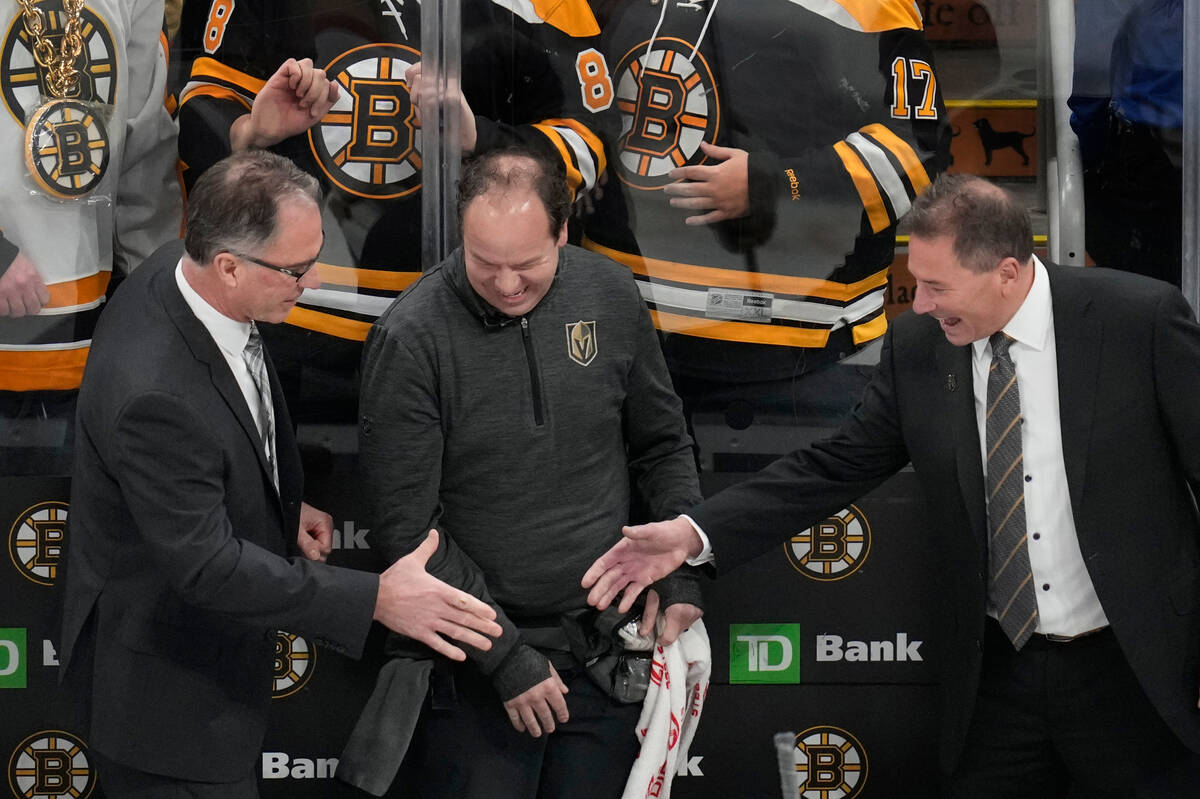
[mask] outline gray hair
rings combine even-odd
[[[198,179],[187,199],[185,246],[188,256],[198,264],[208,264],[221,251],[253,252],[269,242],[276,232],[278,206],[285,198],[306,199],[318,205],[322,196],[317,181],[284,157],[262,150],[250,150],[228,156],[211,167]]]
[[[1012,257],[1022,264],[1028,263],[1033,253],[1032,228],[1028,210],[1008,192],[983,178],[959,174],[942,174],[914,203],[902,223],[911,236],[926,239],[948,236],[954,241],[953,252],[963,267],[978,272],[991,272],[1004,258]]]

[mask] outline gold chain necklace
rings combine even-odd
[[[47,84],[52,96],[62,98],[75,96],[79,89],[79,81],[75,63],[82,51],[83,41],[81,33],[83,0],[62,0],[65,22],[58,53],[54,52],[54,47],[45,33],[46,24],[41,13],[34,4],[34,0],[16,0],[22,11],[24,28],[33,41],[33,54],[38,64],[47,70]]]
[[[51,11],[44,16],[35,4],[38,0],[16,0],[35,61],[46,73],[46,87],[52,98],[33,113],[26,124],[24,157],[30,176],[39,189],[61,200],[78,200],[87,196],[100,184],[109,163],[111,150],[101,106],[80,97],[80,77],[75,64],[83,51],[82,21],[84,0],[62,0],[63,30],[57,52],[47,33]]]

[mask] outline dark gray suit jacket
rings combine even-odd
[[[1193,493],[1200,477],[1200,328],[1179,292],[1165,283],[1107,270],[1049,266],[1057,350],[1063,452],[1074,519],[1086,567],[1124,653],[1158,712],[1187,746],[1200,753],[1200,714],[1196,709],[1200,672],[1200,529]],[[836,512],[911,461],[925,495],[942,560],[931,564],[929,578],[944,585],[942,767],[951,772],[960,754],[978,687],[986,609],[987,557],[984,479],[973,399],[970,347],[951,346],[934,319],[908,313],[895,321],[885,338],[879,368],[855,411],[834,437],[782,458],[755,477],[704,502],[691,514],[712,540],[718,567],[724,570],[779,544],[782,537]]]
[[[76,461],[71,493],[62,639],[59,650],[62,672],[71,684],[83,683],[83,700],[90,711],[89,745],[113,760],[136,769],[195,781],[222,782],[248,778],[259,756],[270,697],[275,630],[281,628],[358,656],[371,624],[379,577],[288,557],[297,534],[302,482],[301,466],[280,386],[268,364],[274,397],[280,489],[277,493],[246,401],[218,347],[183,299],[173,275],[183,247],[178,241],[158,250],[123,284],[99,321],[79,397]]]

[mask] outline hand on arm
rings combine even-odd
[[[589,590],[588,603],[600,610],[607,608],[620,592],[621,596],[619,611],[627,612],[641,591],[657,580],[671,573],[689,558],[700,554],[703,545],[699,535],[688,520],[681,516],[672,520],[622,528],[622,539],[594,562],[583,577],[582,586]]]
[[[702,141],[700,146],[705,155],[721,162],[711,165],[695,165],[675,168],[668,174],[672,179],[680,182],[669,184],[663,189],[670,197],[671,207],[703,212],[685,218],[685,223],[689,225],[710,224],[746,216],[749,211],[748,151],[740,149],[720,147]]]
[[[703,616],[703,609],[688,603],[677,603],[668,606],[662,613],[663,625],[656,642],[660,646],[667,646],[674,642],[682,632]],[[657,591],[649,588],[644,611],[639,626],[639,635],[645,637],[653,633],[656,628],[660,602]]]
[[[540,737],[543,731],[547,734],[554,732],[556,718],[559,723],[566,723],[569,719],[568,709],[564,697],[569,690],[550,663],[550,677],[509,700],[503,703],[511,723],[518,732],[526,732],[535,738]]]
[[[333,531],[332,518],[329,514],[302,501],[300,511],[299,528],[297,543],[302,553],[310,560],[325,562],[332,549],[332,535]]]
[[[250,113],[239,117],[233,124],[230,131],[230,142],[234,152],[255,148],[265,148],[306,130],[322,118],[339,96],[339,85],[334,81],[327,80],[324,70],[313,67],[311,59],[306,58],[299,61],[292,59],[285,61],[266,83],[256,96]]]
[[[447,105],[457,104],[460,117],[460,145],[464,155],[474,151],[477,140],[477,131],[474,114],[458,82],[449,82],[447,89]],[[419,123],[421,117],[423,104],[431,113],[436,100],[434,83],[432,77],[423,75],[422,64],[419,62],[409,67],[405,73],[405,80],[409,86],[410,101],[416,110]]]
[[[485,603],[466,593],[450,586],[426,572],[425,565],[438,547],[438,532],[431,529],[424,542],[408,555],[399,559],[382,573],[374,618],[396,632],[422,642],[437,652],[454,660],[465,661],[465,653],[445,639],[451,638],[480,650],[489,650],[492,644],[486,636],[499,637],[503,630],[495,621],[495,611]]]
[[[0,277],[0,316],[18,317],[35,314],[49,302],[49,293],[37,268],[22,252],[18,252],[15,259]]]

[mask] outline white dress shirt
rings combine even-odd
[[[262,430],[258,390],[243,357],[243,353],[250,334],[250,323],[237,321],[226,316],[212,306],[192,288],[185,278],[181,260],[175,269],[175,279],[186,303],[211,336],[228,364],[239,387],[258,430]],[[264,452],[270,460],[270,443],[264,441]],[[265,412],[272,412],[269,406]]]
[[[1075,635],[1109,624],[1084,564],[1073,519],[1062,448],[1055,335],[1049,279],[1044,265],[1034,256],[1034,281],[1024,302],[1002,331],[1014,340],[1009,351],[1015,366],[1020,396],[1027,542],[1039,610],[1038,632],[1046,634]],[[986,474],[986,391],[992,353],[988,337],[972,342],[973,386],[982,462]],[[989,615],[997,616],[996,610],[989,606]]]

